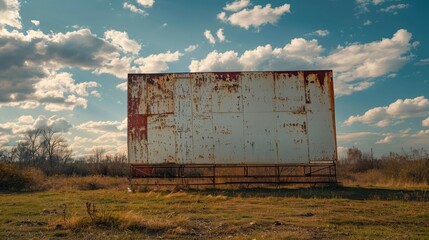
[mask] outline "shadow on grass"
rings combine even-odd
[[[245,198],[250,197],[293,197],[309,199],[311,198],[318,199],[332,199],[332,198],[356,200],[389,200],[412,201],[420,201],[425,202],[429,201],[429,190],[400,190],[390,189],[372,188],[350,187],[309,187],[307,188],[303,187],[301,188],[259,188],[237,189],[226,190],[222,189],[207,189],[198,192],[202,194],[212,194],[229,196],[233,197],[236,196],[240,196]]]

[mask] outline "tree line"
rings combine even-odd
[[[47,175],[77,175],[81,176],[92,175],[125,176],[128,174],[127,156],[123,153],[113,154],[106,154],[105,148],[94,148],[90,156],[77,158],[73,157],[73,151],[66,139],[63,137],[62,133],[50,127],[44,127],[34,130],[28,131],[20,141],[18,141],[17,145],[7,149],[5,148],[0,149],[0,160],[7,162],[13,163],[22,168],[29,167],[37,168],[41,170]]]

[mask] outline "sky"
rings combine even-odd
[[[126,153],[127,105],[126,99],[127,73],[234,71],[260,71],[330,69],[334,70],[334,84],[338,149],[341,158],[351,146],[366,152],[373,150],[375,156],[381,156],[390,152],[404,153],[413,149],[429,151],[429,77],[425,74],[429,67],[429,32],[427,28],[429,1],[385,0],[294,0],[287,1],[231,0],[183,0],[179,1],[157,0],[72,0],[44,0],[34,1],[0,0],[0,148],[8,148],[15,145],[27,131],[45,126],[52,127],[67,139],[76,157],[91,154],[94,148],[104,148],[109,153]]]

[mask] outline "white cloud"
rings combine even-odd
[[[29,131],[36,130],[42,128],[49,127],[56,131],[61,132],[68,132],[72,128],[72,124],[63,117],[61,117],[54,115],[48,118],[44,115],[40,115],[35,119],[29,115],[24,115],[13,121],[0,124],[0,133],[3,132],[9,134],[17,135],[14,137],[23,137],[21,136]]]
[[[242,70],[284,70],[285,66],[289,68],[301,68],[304,66],[308,67],[313,64],[315,59],[323,50],[316,40],[312,40],[308,41],[302,38],[292,39],[291,43],[287,44],[282,48],[274,48],[274,50],[270,44],[263,46],[259,46],[254,49],[245,51],[240,57],[236,51],[229,51],[222,53],[215,51],[208,54],[205,59],[199,60],[193,60],[189,68],[191,72],[206,71],[233,70],[237,71]]]
[[[317,40],[306,40],[302,38],[296,38],[282,48],[274,48],[270,45],[260,46],[246,51],[240,56],[238,52],[232,51],[228,51],[223,53],[215,51],[208,54],[204,59],[198,60],[193,60],[189,66],[190,71],[194,72],[203,71],[236,70],[234,71],[247,70],[268,70],[272,71],[276,70],[295,69],[333,69],[335,76],[335,92],[337,96],[353,94],[351,93],[364,90],[374,85],[374,78],[382,76],[387,76],[395,72],[405,64],[412,57],[410,52],[412,45],[410,42],[412,34],[405,30],[401,29],[394,34],[392,38],[385,38],[379,41],[362,44],[356,43],[345,47],[341,46],[326,56],[321,56],[324,50]]]
[[[214,43],[215,45],[216,41],[214,37],[210,31],[211,30],[205,30],[204,33],[204,35],[209,42],[209,43],[213,45]]]
[[[132,4],[127,2],[124,2],[123,7],[125,9],[127,9],[134,13],[140,14],[145,16],[149,15],[144,10],[139,8]]]
[[[184,51],[190,53],[188,52],[192,52],[198,48],[200,46],[197,44],[193,45],[189,45],[186,49],[185,47]]]
[[[127,139],[127,135],[126,131],[127,127],[127,117],[122,121],[89,121],[76,126],[76,129],[85,133],[86,135],[90,135],[90,137],[75,136],[73,141],[71,147],[75,149],[79,149],[79,155],[86,155],[91,154],[94,148],[101,148],[105,149],[107,154],[126,153]]]
[[[379,133],[369,132],[353,132],[351,133],[346,133],[338,134],[337,137],[338,140],[346,141],[350,141],[354,140],[358,138],[367,138],[373,136],[377,136],[381,135]]]
[[[372,0],[373,4],[376,5],[381,4],[386,0]]]
[[[123,32],[114,30],[109,30],[104,33],[104,38],[108,41],[115,46],[120,48],[124,52],[129,52],[133,54],[138,54],[141,48],[140,44],[135,41],[130,39],[127,32]]]
[[[362,14],[368,12],[369,12],[369,5],[374,5],[374,6],[382,4],[386,0],[357,0],[354,2],[356,2],[358,10],[359,10],[357,14]]]
[[[335,77],[337,81],[336,90],[342,95],[346,95],[356,91],[361,91],[373,85],[372,79],[378,77],[395,72],[410,60],[411,56],[409,52],[412,46],[410,42],[412,34],[402,28],[394,34],[392,38],[385,38],[381,40],[365,44],[353,44],[345,47],[340,46],[332,53],[321,60],[321,65],[326,67],[333,68],[336,74]]]
[[[162,26],[162,27],[166,28],[164,27],[167,27],[168,24],[167,23],[163,23]]]
[[[347,126],[349,126],[359,122],[365,124],[370,125],[374,125],[379,127],[383,127],[388,126],[398,120],[403,119],[411,118],[422,117],[429,115],[429,100],[422,96],[420,96],[413,99],[399,99],[392,103],[388,106],[374,108],[367,111],[362,115],[351,116],[343,123]]]
[[[427,140],[429,136],[429,129],[425,130],[422,130],[412,135],[411,137],[423,137]]]
[[[388,7],[380,9],[380,11],[385,12],[396,14],[398,14],[398,11],[396,10],[404,9],[409,7],[409,4],[398,4],[396,5],[392,5]]]
[[[18,107],[28,109],[42,105],[47,109],[54,111],[73,109],[77,106],[85,107],[88,103],[85,98],[88,94],[85,89],[89,87],[95,87],[95,83],[81,83],[77,85],[69,74],[59,72],[66,68],[76,68],[84,70],[91,70],[96,74],[108,73],[124,79],[131,68],[131,64],[136,56],[129,56],[129,53],[137,54],[140,48],[139,44],[128,38],[128,33],[111,30],[107,31],[104,38],[99,38],[88,29],[81,29],[64,33],[54,33],[46,34],[39,30],[32,30],[22,33],[15,30],[9,31],[3,28],[0,32],[0,41],[4,43],[0,56],[1,67],[0,72],[0,107]],[[92,88],[91,95],[99,96],[98,92]],[[59,87],[63,91],[56,91]]]
[[[235,0],[235,1],[226,5],[223,9],[227,11],[231,11],[235,12],[240,10],[246,7],[250,4],[250,0]]]
[[[40,25],[40,21],[36,20],[31,20],[31,23],[36,26],[39,26]]]
[[[117,88],[122,91],[127,91],[128,87],[128,86],[127,82],[123,82],[123,83],[116,85],[116,89]]]
[[[362,24],[365,26],[371,25],[373,23],[369,20],[367,20]]]
[[[110,132],[116,132],[121,130],[125,130],[121,127],[123,126],[123,121],[89,121],[76,126],[76,130],[77,129],[90,133],[99,134],[104,134]]]
[[[424,58],[426,59],[421,59],[415,64],[418,65],[422,66],[429,65],[429,58]]]
[[[239,26],[247,30],[249,27],[253,27],[257,29],[261,26],[268,24],[275,24],[284,13],[290,13],[290,4],[285,4],[281,6],[273,8],[272,9],[271,4],[268,4],[264,7],[257,5],[253,7],[255,8],[249,9],[246,8],[234,13],[227,17],[225,12],[222,12],[217,15],[217,18],[232,25]]]
[[[0,28],[3,26],[9,26],[14,28],[21,29],[22,27],[20,13],[19,15],[20,8],[20,4],[18,0],[0,0]]]
[[[377,141],[376,140],[376,144],[388,144],[392,143],[393,137],[392,135],[387,135],[385,138]]]
[[[155,1],[153,0],[137,0],[137,3],[146,8],[148,8],[152,7]]]
[[[425,119],[422,121],[422,126],[427,127],[429,127],[429,117]]]
[[[217,18],[224,22],[226,22],[227,21],[226,14],[225,12],[221,12],[217,14]]]
[[[327,30],[319,30],[321,29],[317,30],[311,33],[307,34],[309,36],[313,35],[318,36],[324,37],[328,35],[329,35],[329,31]]]
[[[160,72],[168,69],[168,67],[167,63],[171,62],[175,62],[178,61],[183,54],[181,52],[177,51],[173,52],[168,51],[165,53],[153,54],[146,57],[142,57],[135,60],[134,63],[140,66],[137,67],[132,70],[140,71],[146,73]]]
[[[224,40],[226,39],[224,34],[223,32],[223,28],[221,28],[217,30],[216,34],[219,41],[220,42],[226,41]]]

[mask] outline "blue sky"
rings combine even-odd
[[[392,151],[401,153],[412,148],[429,150],[429,78],[426,74],[429,64],[429,33],[427,29],[429,2],[400,0],[318,0],[268,1],[246,0],[229,1],[215,0],[206,1],[196,0],[168,1],[164,0],[88,1],[44,0],[34,1],[0,0],[0,146],[5,148],[15,145],[26,131],[42,126],[53,126],[67,138],[76,156],[90,154],[93,147],[104,147],[109,153],[126,152],[126,76],[128,72],[166,72],[333,69],[334,77],[338,149],[341,156],[347,148],[354,146],[368,152],[372,147],[377,157]]]

